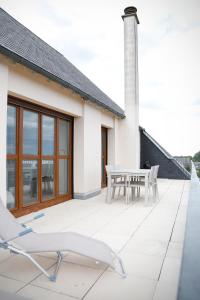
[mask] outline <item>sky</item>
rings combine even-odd
[[[83,0],[20,0],[16,1],[10,0],[0,0],[0,6],[20,22],[60,52],[120,106],[124,109],[124,61],[123,52],[124,48],[123,23],[121,16],[126,6],[137,6],[139,22],[138,29],[139,47],[138,51],[139,67],[139,91],[140,113],[140,125],[172,155],[193,155],[200,150],[200,21],[200,0],[194,0]]]

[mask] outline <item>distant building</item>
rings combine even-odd
[[[194,162],[194,163],[196,170],[200,170],[200,162]]]
[[[191,156],[174,156],[174,157],[185,169],[190,170],[191,168]]]

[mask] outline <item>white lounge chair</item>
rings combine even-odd
[[[36,233],[30,228],[26,227],[26,225],[18,223],[14,216],[6,209],[0,198],[0,248],[8,249],[13,253],[22,255],[26,257],[46,276],[52,281],[56,281],[56,279],[60,264],[63,257],[61,253],[67,251],[72,252],[94,259],[95,261],[104,263],[118,272],[123,277],[127,277],[121,260],[113,250],[108,245],[101,241],[77,233],[71,232],[47,233]],[[56,252],[58,257],[56,266],[53,274],[48,274],[47,271],[30,255],[33,254],[43,252]],[[45,215],[43,214],[38,214],[31,221]]]

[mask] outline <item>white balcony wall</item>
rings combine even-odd
[[[0,187],[0,196],[3,202],[6,203],[6,141],[7,121],[7,102],[8,82],[8,67],[4,64],[0,63],[0,121],[1,119],[0,132],[1,141],[0,148],[0,168],[1,172]]]
[[[0,194],[5,202],[6,196],[6,141],[7,107],[7,96],[11,95],[48,108],[74,116],[74,172],[73,176],[74,192],[75,196],[84,199],[89,197],[96,193],[99,193],[101,189],[101,126],[108,127],[108,163],[115,163],[116,159],[117,133],[117,127],[118,121],[113,114],[88,102],[83,101],[79,95],[74,93],[69,89],[65,88],[58,84],[49,80],[43,76],[32,71],[22,65],[13,63],[8,59],[0,54],[0,78],[1,82],[0,89],[0,115],[1,121],[0,132],[1,136],[0,157],[1,178],[0,185]]]

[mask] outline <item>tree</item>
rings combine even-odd
[[[192,160],[195,162],[200,162],[200,151],[198,152],[193,156]]]

